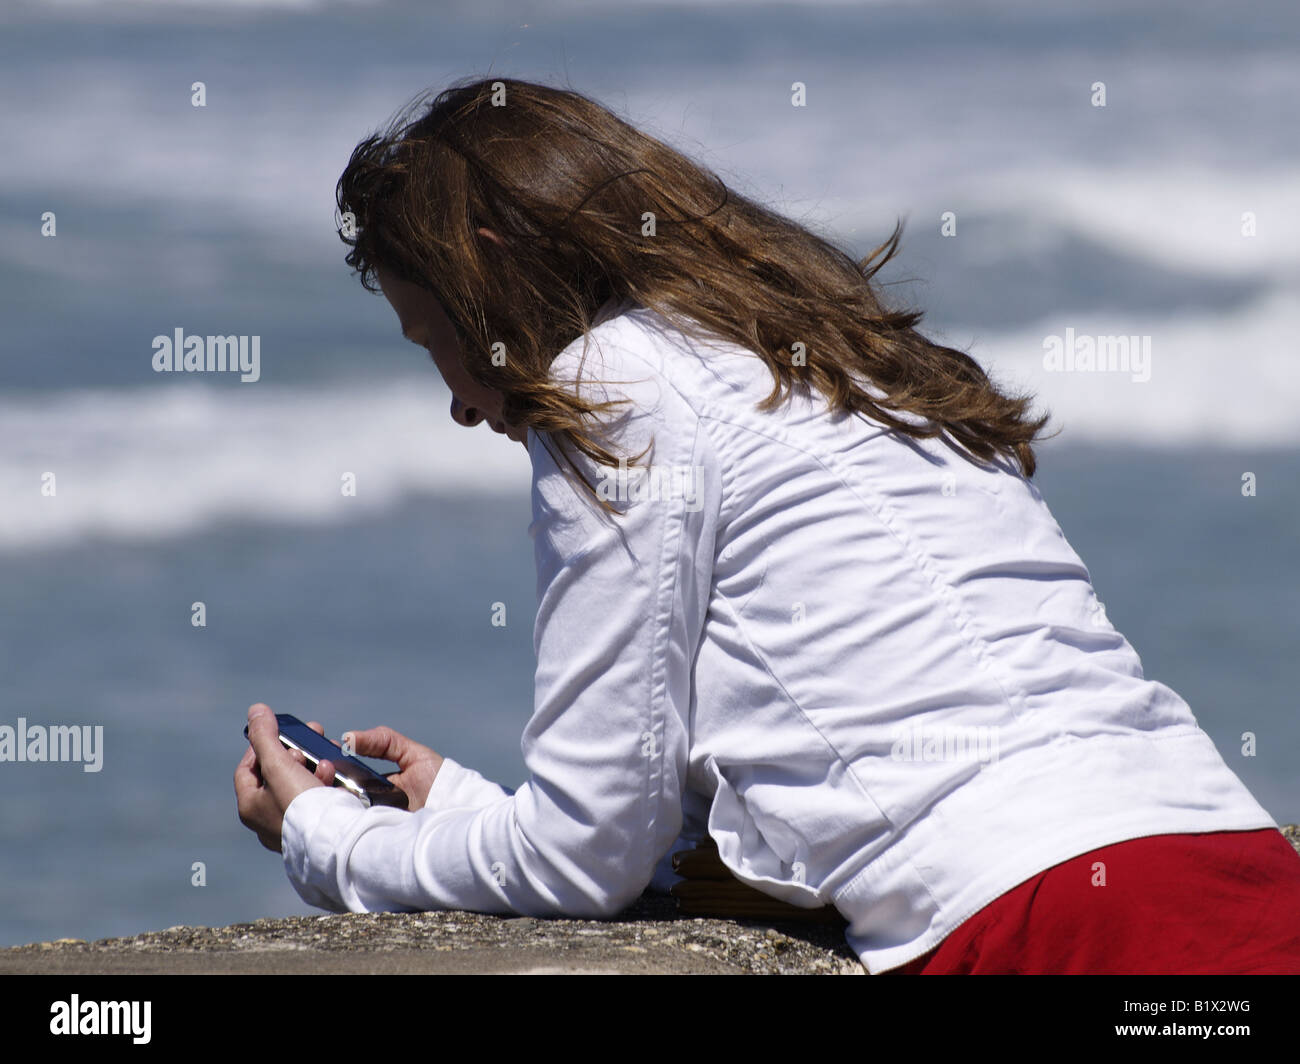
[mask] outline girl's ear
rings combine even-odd
[[[491,240],[504,249],[506,245],[500,236],[493,231],[485,227],[479,227],[477,231],[479,235]]]

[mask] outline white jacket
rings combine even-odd
[[[737,878],[800,907],[834,904],[848,921],[847,940],[873,974],[922,955],[980,908],[1033,875],[1093,848],[1146,835],[1276,828],[1172,689],[1144,678],[1136,651],[1107,621],[1088,576],[1035,487],[1005,462],[977,465],[940,440],[914,440],[855,417],[830,417],[821,398],[801,396],[769,415],[754,408],[772,389],[772,375],[755,356],[729,343],[690,341],[651,310],[627,306],[587,334],[586,394],[633,400],[608,437],[621,453],[635,455],[654,437],[653,473],[607,471],[575,452],[574,460],[625,516],[610,521],[561,470],[537,433],[529,433],[538,596],[534,713],[521,738],[529,779],[512,793],[448,757],[419,812],[366,807],[340,788],[310,788],[292,802],[283,820],[283,863],[296,890],[309,904],[334,911],[459,909],[532,915],[613,916],[652,885],[671,884],[670,853],[709,833]],[[553,377],[573,380],[585,346],[580,338],[555,359]],[[438,748],[437,732],[412,737]]]

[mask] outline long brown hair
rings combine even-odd
[[[587,331],[597,310],[609,299],[634,299],[688,334],[722,336],[754,352],[773,373],[773,390],[757,409],[770,412],[798,388],[815,387],[836,411],[855,412],[912,437],[946,436],[976,459],[1013,458],[1028,478],[1037,467],[1031,444],[1049,418],[1028,418],[1029,396],[1004,396],[968,354],[930,341],[915,331],[923,312],[885,307],[871,279],[897,253],[902,224],[860,263],[810,230],[730,190],[716,175],[577,92],[506,78],[467,81],[410,103],[385,130],[358,144],[336,187],[348,262],[368,290],[378,291],[378,267],[434,293],[454,325],[470,377],[504,395],[503,419],[556,435],[604,466],[617,464],[592,422],[607,404],[591,404],[547,373],[556,354]],[[480,226],[499,234],[505,249],[477,234]],[[883,394],[874,398],[860,384],[865,377]],[[891,411],[907,411],[926,420],[904,421]],[[504,344],[505,360],[491,357],[497,343]]]

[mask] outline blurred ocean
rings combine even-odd
[[[1284,0],[1241,6],[1132,0],[1062,6],[1017,2],[761,4],[577,3],[103,3],[9,3],[0,17],[0,723],[103,725],[103,771],[67,764],[0,763],[0,945],[311,912],[236,816],[231,779],[251,701],[324,722],[329,733],[385,722],[513,787],[525,778],[518,737],[531,712],[533,577],[527,456],[517,443],[452,424],[438,372],[399,333],[390,308],[350,278],[333,225],[333,186],[353,146],[417,92],[468,75],[498,74],[569,84],[716,169],[731,183],[864,255],[904,217],[903,252],[886,272],[893,298],[926,308],[928,333],[973,353],[1004,382],[1033,390],[1063,433],[1041,448],[1040,486],[1117,627],[1140,652],[1146,672],[1183,695],[1232,767],[1279,822],[1300,820],[1296,531],[1300,526],[1300,218],[1299,17]],[[261,336],[261,380],[153,373],[151,339],[174,331]],[[1150,336],[1151,378],[1044,371],[1045,336]],[[340,496],[341,471],[357,474],[357,497]],[[957,236],[940,236],[942,212],[957,212]],[[807,84],[807,107],[790,106],[792,82]],[[206,83],[207,107],[190,106],[192,82]],[[57,473],[57,497],[40,495],[43,472]],[[206,603],[207,627],[190,626],[193,602]],[[57,237],[41,237],[44,211],[56,212]],[[1106,83],[1107,107],[1088,104],[1096,81]],[[1257,496],[1242,497],[1242,473],[1256,474]],[[1242,756],[1242,732],[1257,736],[1256,756]],[[495,602],[508,610],[504,629],[489,623]]]

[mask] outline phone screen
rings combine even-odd
[[[406,793],[356,757],[348,755],[337,744],[314,731],[299,719],[289,714],[276,714],[282,744],[289,748],[301,750],[313,769],[320,760],[329,760],[334,765],[338,782],[364,801],[406,809],[408,804]],[[248,730],[245,726],[244,733],[247,738]]]

